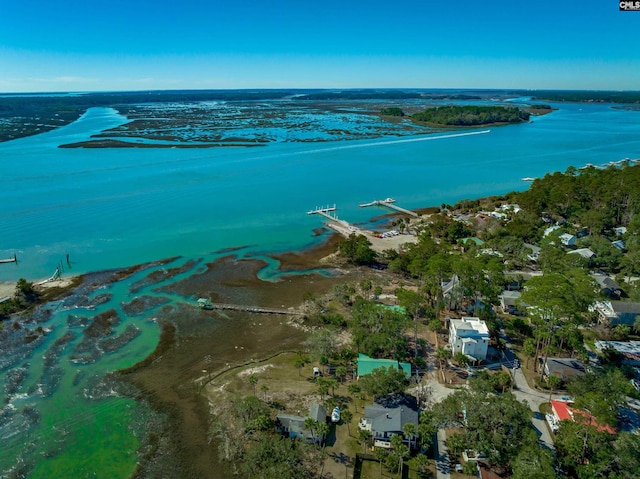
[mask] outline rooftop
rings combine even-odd
[[[372,373],[375,369],[384,368],[386,369],[391,367],[397,370],[402,370],[407,377],[411,376],[411,367],[410,363],[402,363],[392,359],[378,359],[372,358],[364,354],[360,353],[358,358],[357,371],[357,376],[363,376]]]
[[[555,415],[557,416],[560,421],[565,420],[576,422],[576,419],[581,422],[586,422],[595,427],[600,431],[605,431],[615,435],[616,430],[609,425],[598,423],[592,415],[585,411],[572,408],[570,402],[551,400],[551,405]]]
[[[465,330],[473,330],[479,333],[485,335],[489,335],[489,331],[484,321],[479,318],[475,317],[463,317],[460,319],[450,319],[451,324],[456,331]]]

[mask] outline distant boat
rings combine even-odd
[[[338,423],[340,420],[340,411],[339,407],[335,407],[332,412],[331,417],[331,421],[334,423]]]
[[[525,177],[521,178],[522,181],[526,181],[528,182],[533,181],[537,178],[533,177]]]

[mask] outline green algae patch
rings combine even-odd
[[[62,431],[53,430],[53,434],[59,433],[61,442],[68,442],[58,455],[47,457],[47,453],[43,454],[44,458],[38,463],[30,476],[32,479],[58,477],[88,477],[105,478],[130,477],[137,465],[137,452],[140,443],[128,427],[131,420],[131,414],[137,407],[134,400],[119,398],[110,398],[89,405],[81,411],[69,411],[61,413],[68,417],[69,428]]]

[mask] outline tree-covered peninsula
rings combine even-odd
[[[423,112],[413,114],[411,117],[413,121],[420,123],[425,123],[431,126],[478,126],[500,124],[508,124],[525,122],[529,120],[530,113],[515,107],[491,106],[480,106],[468,105],[464,106],[451,105],[432,108],[429,108]]]

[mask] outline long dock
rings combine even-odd
[[[4,259],[0,259],[0,264],[5,263],[17,263],[17,257],[14,253],[14,257],[12,258]]]
[[[362,204],[358,205],[361,207],[376,206],[383,206],[400,212],[415,217],[419,217],[419,215],[413,211],[408,210],[398,206],[394,204],[396,200],[392,198],[388,198],[384,200],[375,200],[369,203]]]
[[[230,310],[248,312],[252,313],[267,314],[297,315],[302,314],[296,310],[290,309],[268,308],[253,306],[235,304],[215,303],[208,302],[205,306],[200,306],[204,309],[213,310]]]
[[[326,213],[334,212],[338,209],[337,208],[335,204],[331,207],[330,206],[324,207],[317,207],[313,210],[308,211],[306,215],[322,214],[327,217]]]

